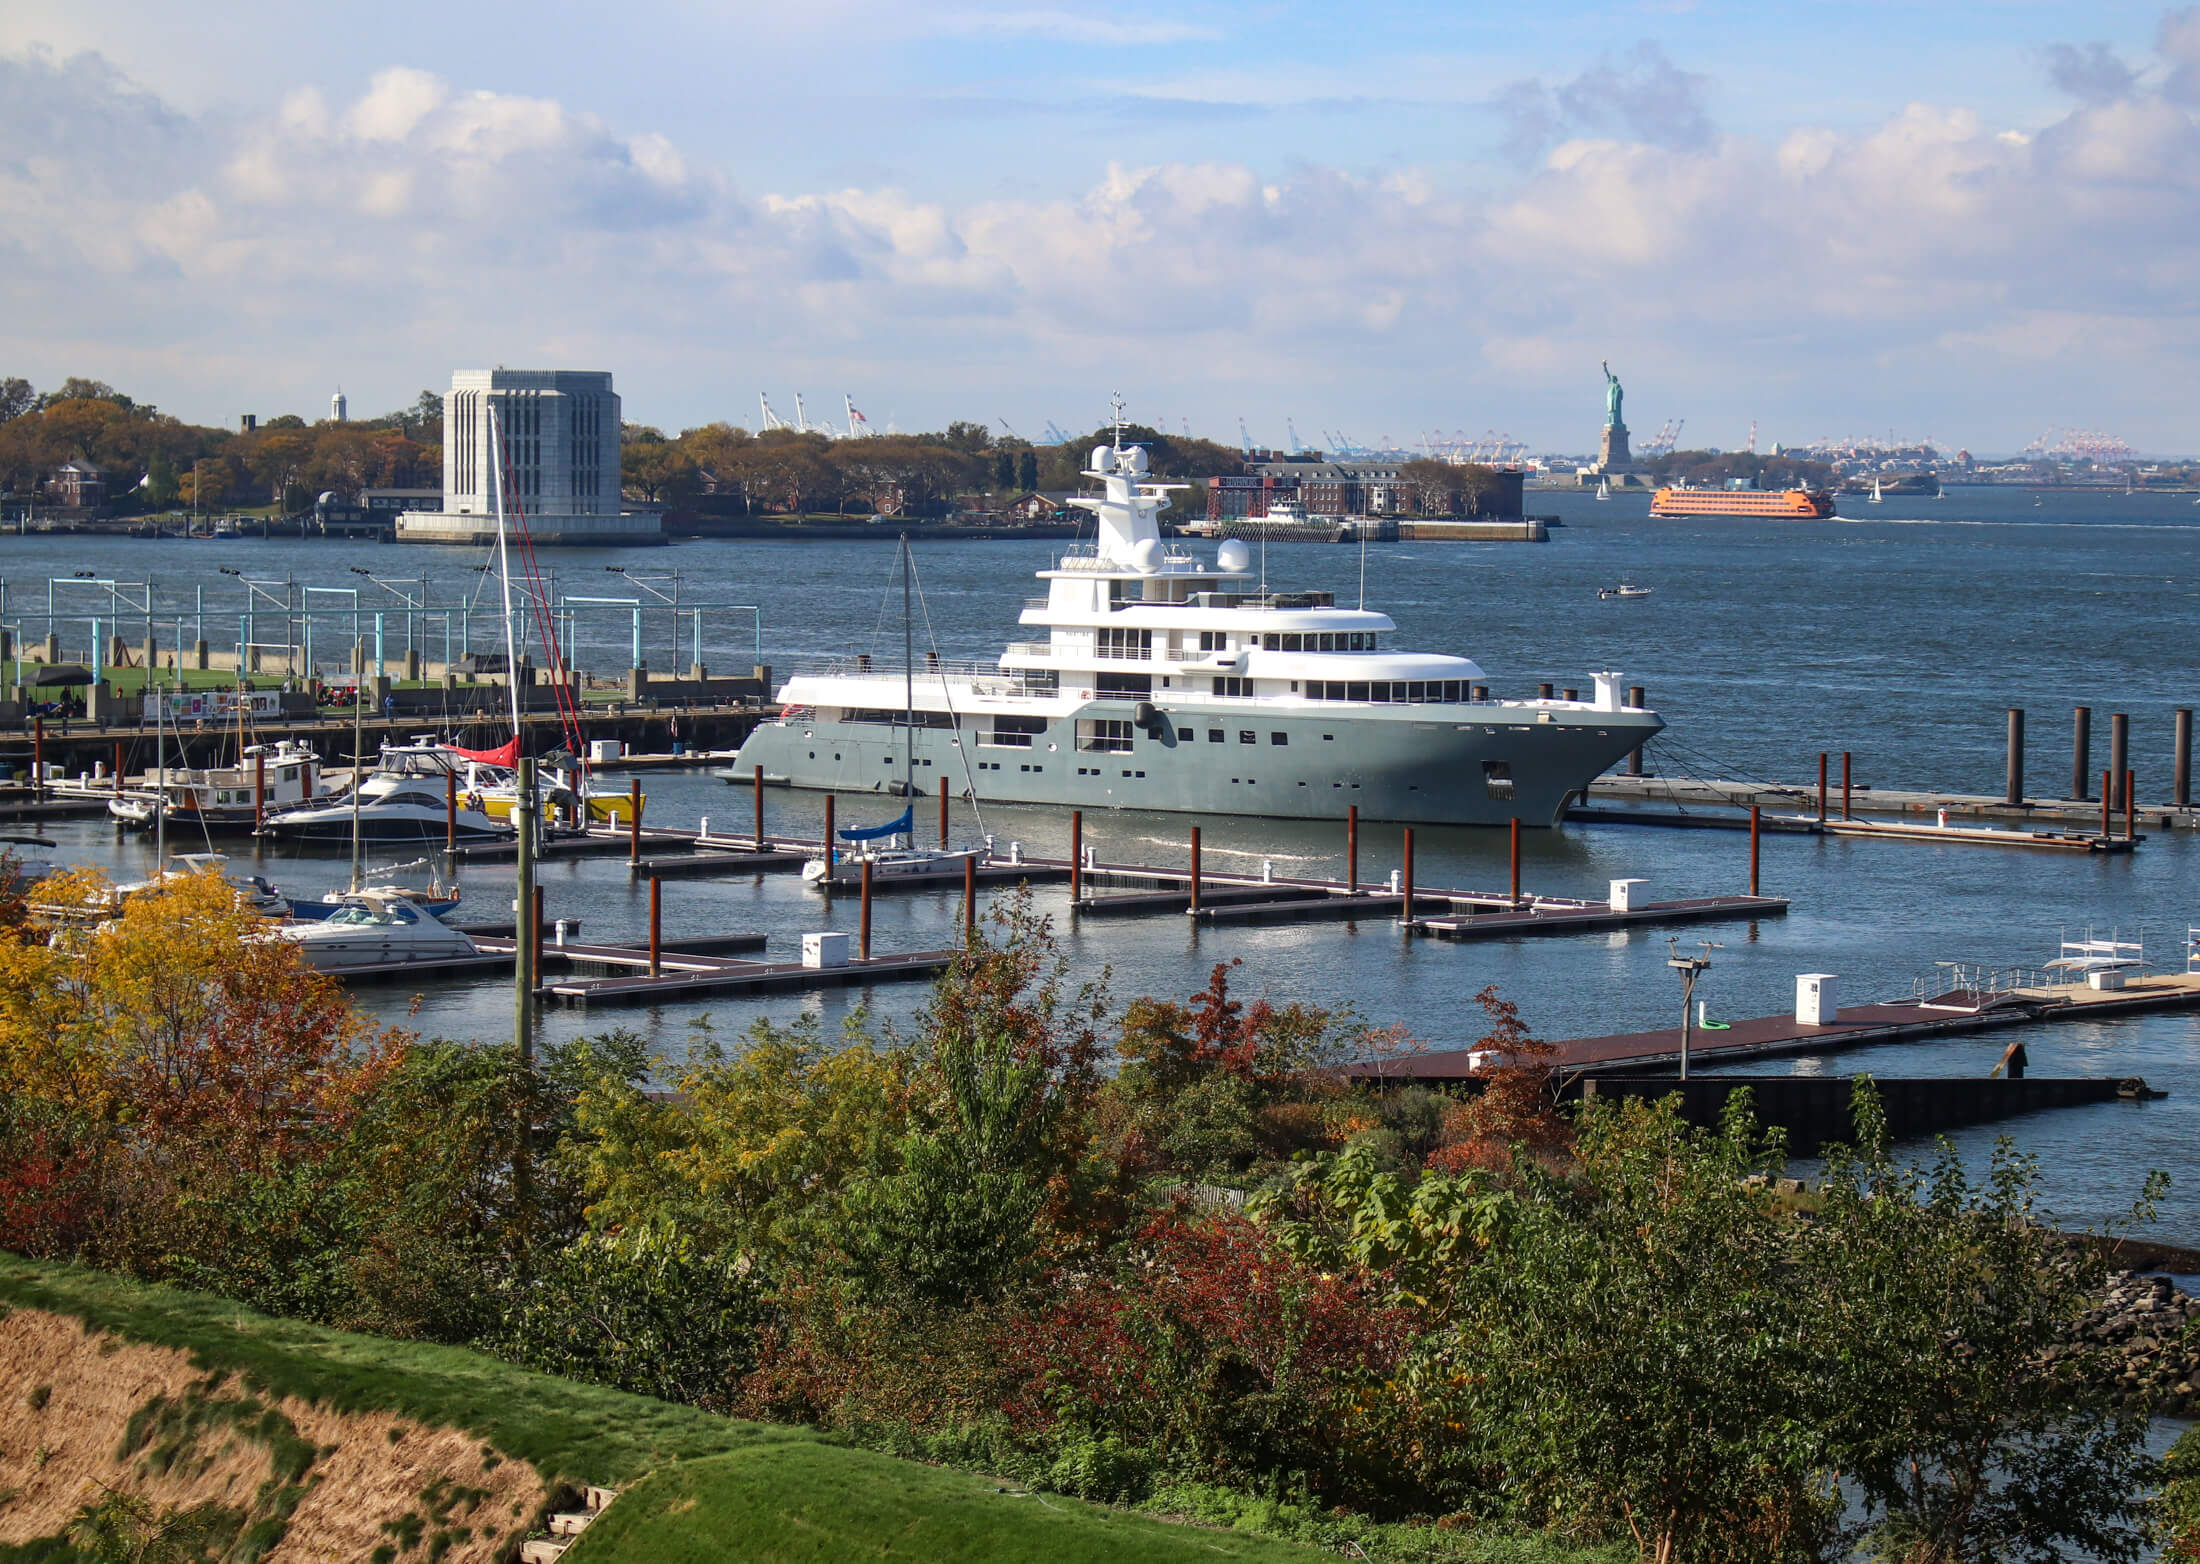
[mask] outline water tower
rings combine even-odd
[[[348,406],[346,397],[339,388],[331,398],[330,417],[333,422],[341,423],[347,421]]]

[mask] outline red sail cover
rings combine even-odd
[[[454,746],[450,747],[451,753],[465,759],[508,768],[515,768],[519,757],[519,739],[516,735],[504,744],[493,750],[472,750]]]

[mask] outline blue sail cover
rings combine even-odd
[[[913,805],[898,818],[878,827],[863,829],[841,829],[836,833],[841,839],[853,842],[875,840],[893,835],[913,832]]]

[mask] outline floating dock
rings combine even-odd
[[[1800,811],[1786,827],[1776,827],[1768,814],[1764,829],[1798,829],[1794,821],[1816,828],[1817,784],[1762,784],[1734,780],[1613,773],[1600,776],[1566,818],[1601,822],[1655,824],[1708,828],[1732,827],[1735,815],[1690,813],[1695,810],[1738,811],[1743,828],[1751,805],[1765,810]],[[1842,788],[1835,780],[1828,787],[1826,824],[1859,823],[1854,816],[1936,816],[1944,810],[1950,818],[2018,824],[2045,823],[2096,828],[2096,834],[2122,835],[2123,809],[2111,809],[2111,832],[2098,832],[2102,817],[2100,799],[2026,798],[2015,805],[1998,796],[1854,784],[1848,789],[1850,821],[1841,821]],[[2137,827],[2164,830],[2200,829],[2200,809],[2136,798],[2132,814]],[[1608,807],[1619,800],[1653,807]]]
[[[1689,1061],[1695,1069],[1797,1054],[1819,1054],[1877,1044],[1913,1042],[2040,1022],[2056,1022],[2200,1007],[2200,972],[2131,978],[2123,989],[2094,989],[2083,984],[2051,985],[1984,993],[1963,989],[1918,1002],[1842,1006],[1831,1023],[1813,1026],[1784,1015],[1737,1021],[1709,1030],[1697,1025],[1689,1030]],[[1652,1031],[1573,1039],[1555,1044],[1559,1069],[1602,1074],[1665,1070],[1680,1061],[1682,1035],[1678,1027]],[[1458,1049],[1353,1065],[1347,1073],[1358,1079],[1469,1080],[1480,1075],[1489,1055],[1478,1049]]]

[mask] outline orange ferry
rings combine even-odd
[[[1822,519],[1834,516],[1834,497],[1829,493],[1798,488],[1779,490],[1737,490],[1664,486],[1656,491],[1650,509],[1651,517],[1676,518],[1705,517],[1746,517],[1788,519]]]

